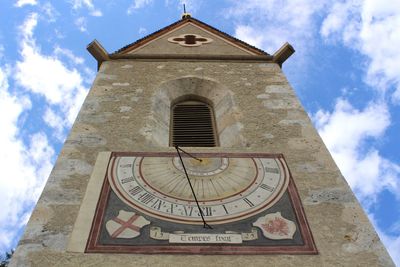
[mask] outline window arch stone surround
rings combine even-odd
[[[198,99],[207,103],[213,107],[217,132],[216,132],[219,142],[219,147],[244,147],[245,141],[241,133],[242,125],[240,122],[241,113],[234,100],[234,95],[226,86],[215,80],[202,77],[190,76],[186,76],[164,82],[157,87],[152,98],[152,108],[151,113],[147,119],[147,123],[141,131],[151,146],[162,147],[169,147],[169,142],[171,107],[174,104],[185,99]]]

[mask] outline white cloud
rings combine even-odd
[[[128,14],[130,14],[134,11],[138,9],[140,9],[148,5],[153,3],[153,0],[134,0],[130,6],[129,7],[127,11]]]
[[[43,119],[46,123],[48,125],[54,129],[55,131],[54,135],[55,135],[58,140],[62,141],[65,137],[63,133],[65,123],[63,118],[52,109],[51,108],[47,108],[43,116]]]
[[[60,104],[66,100],[75,89],[77,87],[82,86],[82,79],[79,73],[76,69],[68,69],[55,57],[42,55],[33,38],[33,31],[37,23],[37,14],[32,14],[25,22],[21,29],[22,33],[21,53],[22,60],[17,62],[15,78],[18,83],[25,88],[35,93],[42,94],[51,104]]]
[[[37,4],[37,0],[18,0],[15,4],[16,7],[21,7],[25,5],[35,5]]]
[[[359,9],[360,1],[348,1],[346,2],[335,2],[330,8],[330,10],[327,15],[324,19],[322,23],[320,31],[321,35],[325,37],[334,35],[338,31],[340,31],[346,27],[349,27],[343,31],[347,32],[345,40],[347,42],[351,41],[348,38],[354,34],[352,34],[354,26],[350,26],[349,21],[355,20],[359,20],[359,17],[357,17],[357,10]]]
[[[2,210],[0,214],[0,251],[5,251],[15,245],[16,239],[29,218],[31,211],[41,192],[52,168],[55,152],[44,132],[31,132],[28,137],[23,135],[21,116],[34,105],[27,96],[33,93],[41,96],[47,101],[48,107],[42,117],[43,121],[50,127],[54,128],[59,139],[64,138],[64,132],[73,122],[87,92],[83,84],[83,79],[76,68],[65,66],[59,57],[63,57],[69,60],[72,66],[82,65],[83,61],[69,50],[56,46],[53,55],[43,55],[36,43],[34,32],[38,22],[38,14],[32,13],[26,19],[19,29],[20,47],[20,60],[16,62],[15,67],[0,66],[0,114],[7,114],[7,116],[0,116],[0,124],[2,128],[0,132],[0,166],[2,173],[0,180],[0,203],[2,203]],[[10,93],[8,79],[14,79],[19,88],[17,95]]]
[[[84,59],[81,57],[75,56],[71,50],[59,47],[60,46],[56,46],[54,50],[54,54],[58,57],[63,56],[67,57],[73,63],[77,65],[82,64],[84,63]]]
[[[243,40],[245,40],[247,43],[257,47],[261,47],[263,46],[264,38],[263,36],[259,34],[259,32],[252,27],[245,25],[238,25],[235,30],[235,35],[238,39]]]
[[[90,12],[90,15],[97,17],[101,17],[103,15],[101,11],[99,10],[94,10]]]
[[[341,40],[347,46],[357,50],[369,59],[366,72],[366,79],[367,83],[385,95],[388,91],[395,102],[400,103],[400,53],[398,53],[398,48],[400,44],[400,1],[384,0],[380,1],[370,0],[355,0],[335,3],[330,8],[327,17],[324,19],[321,30],[321,35],[328,40]]]
[[[286,0],[282,1],[278,0],[258,0],[254,1],[248,0],[242,1],[233,1],[233,6],[227,10],[226,17],[237,19],[237,25],[235,29],[235,35],[247,42],[251,42],[271,53],[275,52],[279,48],[287,41],[292,44],[301,51],[310,46],[310,42],[311,38],[316,31],[316,27],[313,16],[322,9],[324,5],[324,1],[310,1],[306,0],[290,1]]]
[[[75,24],[81,32],[86,32],[87,30],[87,19],[84,17],[78,17],[80,18],[76,18],[74,22]]]
[[[8,66],[2,66],[0,69],[0,89],[2,93],[7,90],[9,86],[8,82],[9,68]]]
[[[0,203],[2,203],[2,211],[0,214],[0,251],[8,250],[14,244],[18,232],[24,225],[29,217],[32,207],[37,200],[43,188],[45,182],[51,170],[54,151],[49,145],[46,136],[42,133],[33,134],[30,138],[29,145],[25,145],[21,139],[19,139],[18,119],[23,112],[30,108],[31,104],[28,98],[23,96],[16,96],[9,93],[8,88],[7,74],[0,69],[0,114],[7,114],[7,116],[0,116],[0,124],[2,128],[0,132],[0,167],[2,170],[2,175],[0,178]]]
[[[339,99],[336,104],[334,111],[330,112],[320,110],[312,117],[320,134],[340,169],[352,188],[365,204],[374,202],[379,193],[386,189],[391,191],[396,195],[400,194],[400,166],[382,157],[377,149],[371,146],[366,150],[365,142],[370,142],[378,139],[384,135],[385,131],[390,126],[390,117],[387,107],[384,103],[370,103],[365,109],[361,110],[356,109],[347,101],[343,99]]]
[[[44,14],[46,17],[46,21],[51,22],[55,22],[57,18],[60,14],[59,13],[50,2],[44,3],[46,4],[41,5],[41,10],[43,15]]]
[[[84,79],[75,67],[68,68],[59,57],[67,57],[71,62],[73,66],[79,65],[83,63],[83,59],[74,55],[71,51],[56,46],[53,55],[46,55],[42,54],[33,36],[33,32],[37,24],[38,15],[34,13],[28,17],[20,29],[21,33],[21,48],[20,52],[22,59],[16,63],[16,72],[14,78],[19,85],[30,92],[43,96],[50,105],[54,105],[59,108],[57,111],[53,110],[53,113],[61,117],[63,122],[62,127],[69,127],[73,122],[87,92],[83,84]],[[46,121],[50,127],[54,127],[50,119],[47,111]]]
[[[400,54],[398,50],[400,43],[400,1],[384,0],[380,1],[370,0],[353,0],[332,2],[326,1],[317,1],[299,0],[295,1],[263,0],[246,0],[242,1],[233,1],[233,7],[227,10],[226,16],[236,20],[235,34],[238,38],[257,46],[273,54],[286,40],[293,45],[297,51],[295,55],[296,59],[294,65],[303,67],[296,70],[307,67],[306,56],[313,51],[315,33],[319,32],[325,40],[342,42],[351,49],[355,49],[368,59],[365,69],[367,83],[385,96],[388,91],[394,102],[400,105]],[[318,23],[319,17],[323,18],[320,29]]]
[[[37,25],[38,17],[37,13],[31,13],[20,28],[21,34],[22,32],[23,41],[29,41],[29,39],[31,39],[33,35],[33,31],[34,29]]]
[[[72,0],[73,9],[76,10],[86,7],[88,10],[90,15],[93,16],[99,17],[103,15],[100,9],[98,9],[93,5],[92,0]]]
[[[295,85],[302,82],[307,74],[308,69],[315,44],[315,37],[318,32],[318,26],[315,19],[323,10],[326,0],[315,1],[303,0],[249,0],[235,1],[231,0],[232,6],[226,10],[223,15],[234,22],[235,26],[234,35],[241,40],[256,46],[271,54],[275,53],[285,42],[289,42],[295,48],[296,52],[290,59],[291,64],[285,64],[285,69],[291,78],[291,82]]]

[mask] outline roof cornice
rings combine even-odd
[[[273,62],[274,57],[270,55],[216,55],[182,54],[112,54],[108,56],[110,60],[127,59],[133,59],[162,60],[168,59],[173,60],[222,60],[241,61],[245,60],[252,61],[268,61]]]

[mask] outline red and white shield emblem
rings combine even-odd
[[[275,240],[286,239],[293,239],[293,236],[296,231],[296,227],[295,223],[289,220],[282,217],[280,212],[268,214],[257,219],[252,225],[259,227],[262,231],[264,236],[267,238]]]
[[[107,231],[112,238],[134,238],[140,235],[140,229],[144,226],[150,224],[150,221],[146,220],[143,216],[138,215],[133,212],[128,212],[120,209],[118,216],[106,222],[106,227]]]

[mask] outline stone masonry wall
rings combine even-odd
[[[278,65],[271,63],[232,62],[146,61],[120,60],[104,62],[67,139],[17,250],[10,266],[267,266],[392,266],[393,264],[375,232],[310,121]],[[220,147],[194,150],[201,151],[284,153],[286,159],[302,200],[303,206],[320,255],[215,256],[183,255],[86,254],[65,252],[98,151],[174,151],[168,145],[168,140],[165,135],[169,128],[169,101],[183,94],[196,94],[203,95],[213,101],[221,143]]]

